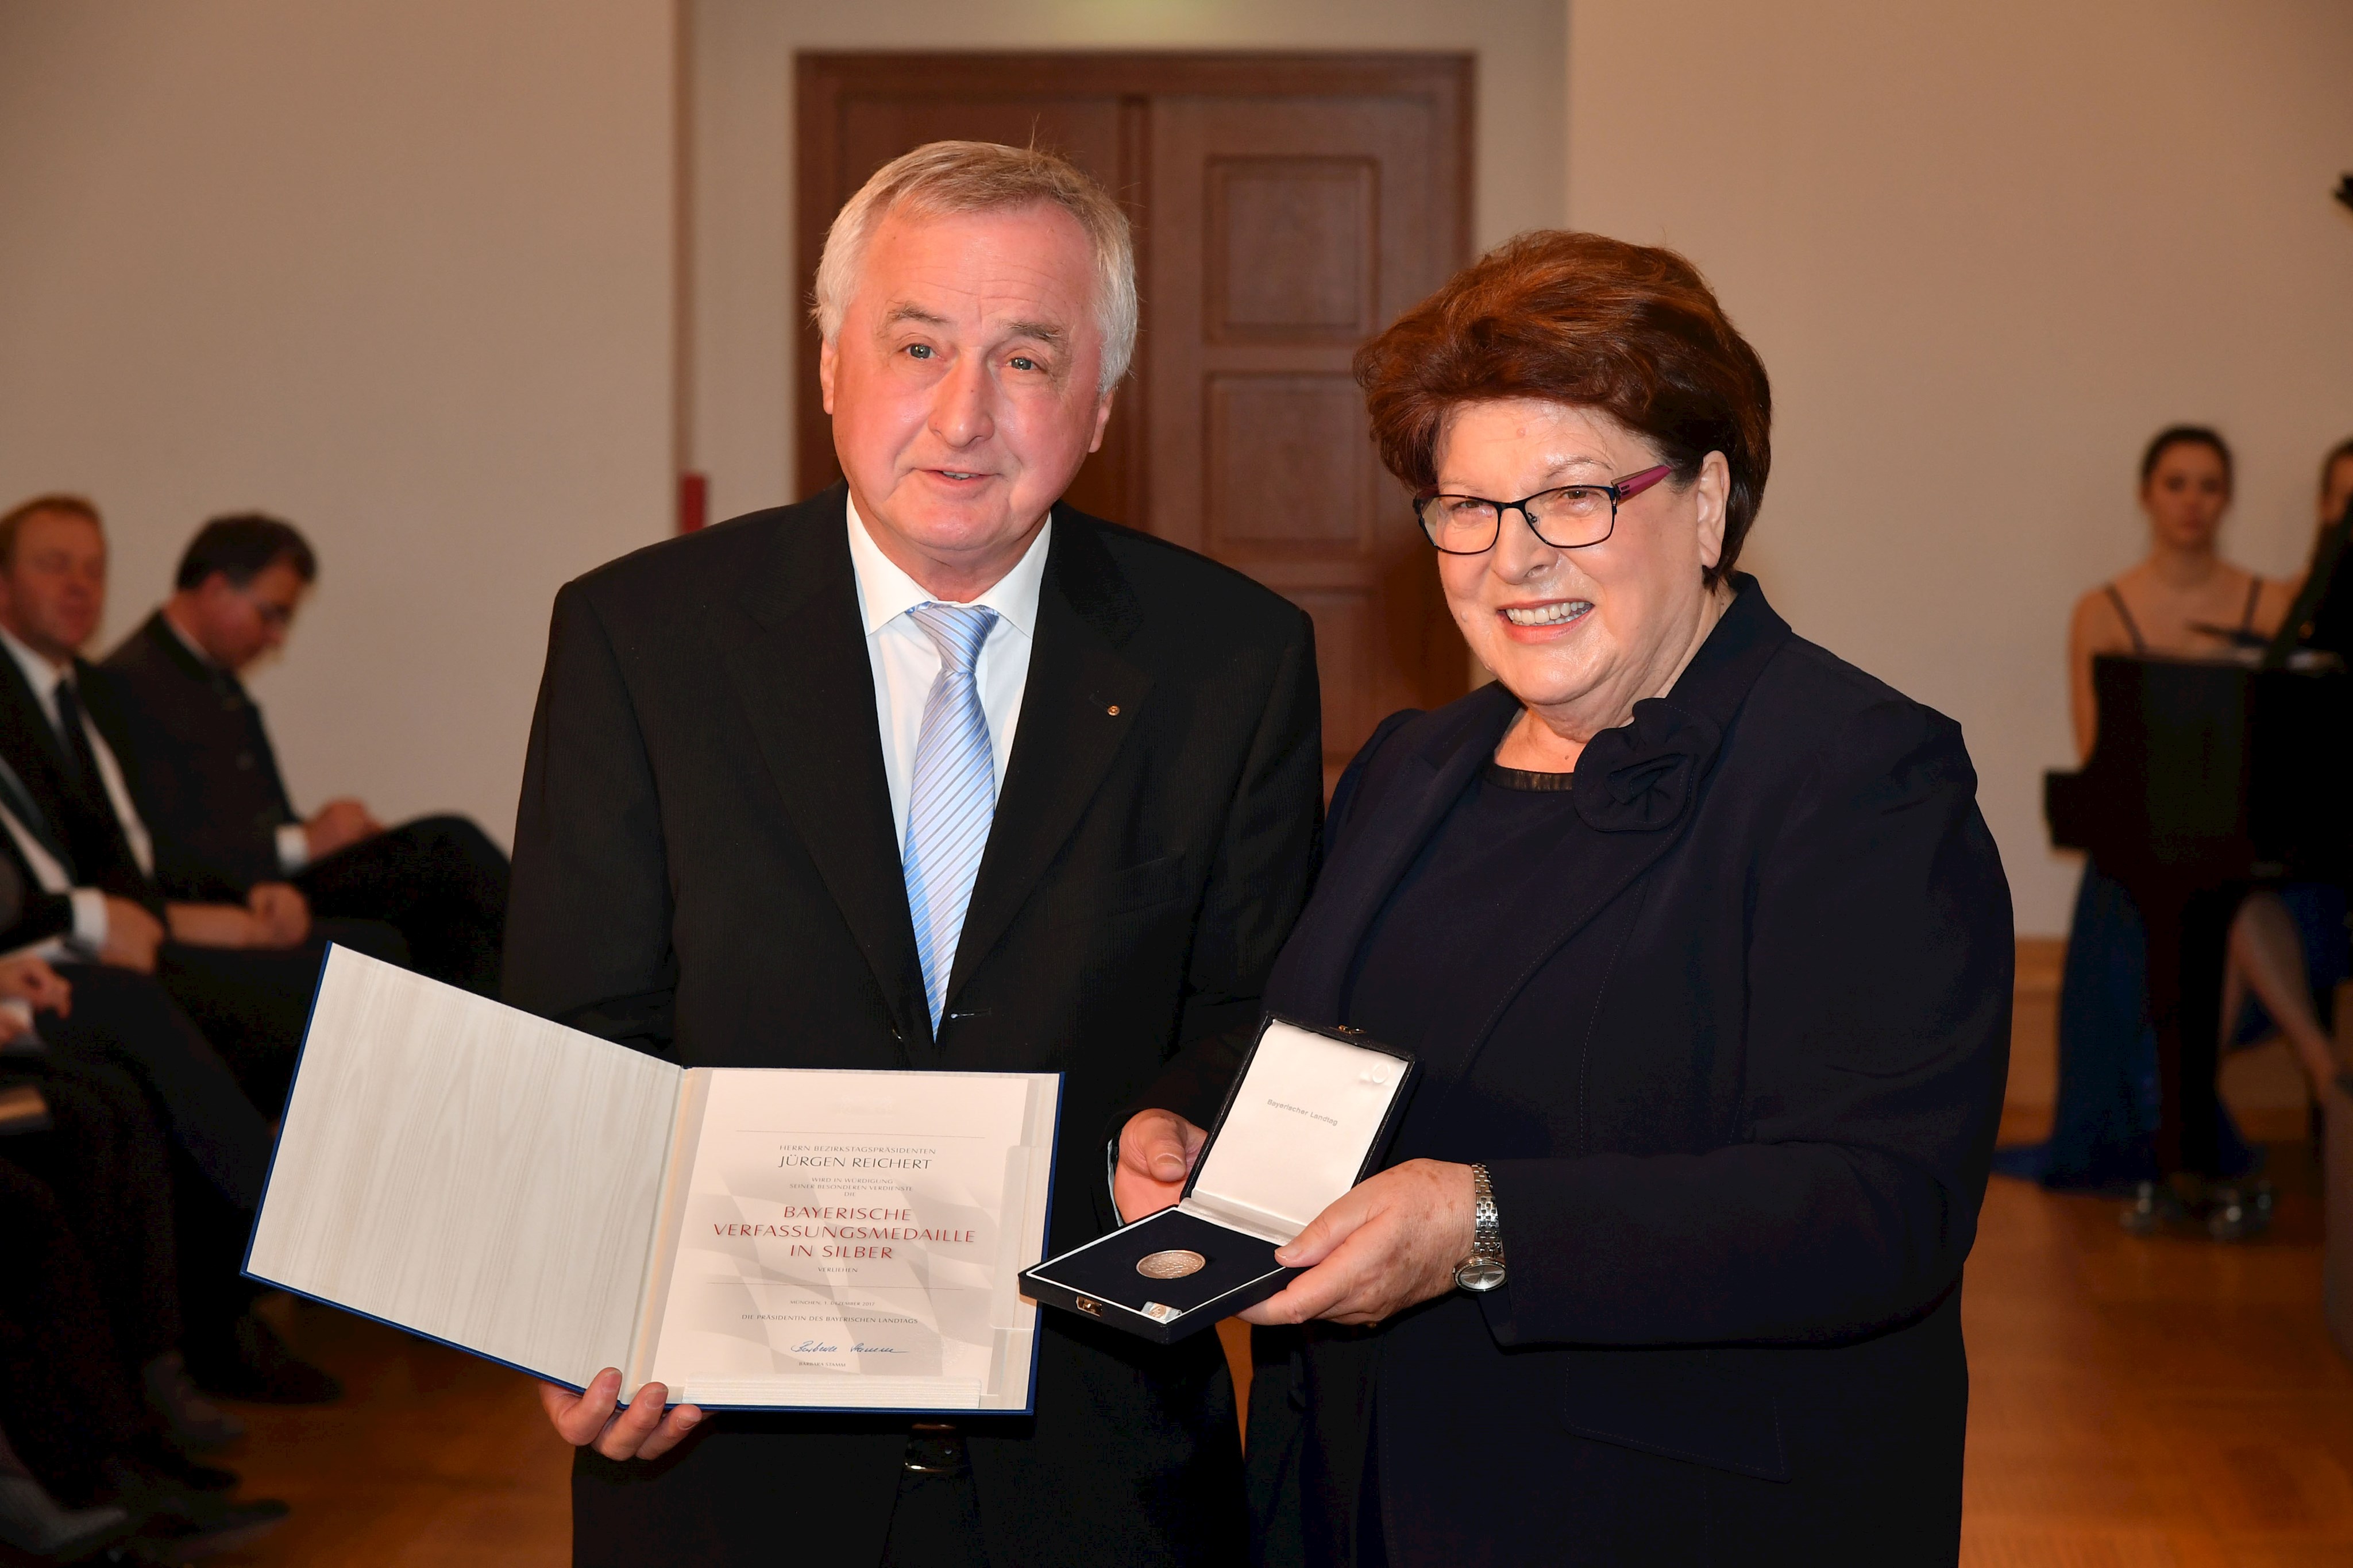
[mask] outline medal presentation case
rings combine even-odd
[[[1086,1315],[1163,1344],[1176,1342],[1279,1292],[1302,1269],[1284,1268],[1272,1257],[1322,1211],[1372,1172],[1402,1111],[1415,1068],[1410,1056],[1349,1031],[1318,1028],[1271,1015],[1263,1022],[1177,1204],[1028,1269],[1019,1279],[1031,1300]]]

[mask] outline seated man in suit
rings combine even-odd
[[[327,941],[333,940],[400,963],[407,961],[406,943],[388,927],[364,921],[313,922],[302,893],[282,881],[256,885],[242,903],[173,900],[155,880],[153,840],[143,820],[111,688],[78,653],[96,630],[103,605],[107,544],[96,510],[79,498],[49,495],[0,515],[0,738],[1,781],[22,797],[5,802],[30,836],[18,850],[38,849],[68,885],[76,938],[90,950],[153,947],[163,984],[227,1059],[258,1108],[273,1116],[283,1101]]]
[[[7,1069],[106,1088],[124,1085],[150,1107],[170,1140],[171,1228],[177,1234],[176,1303],[187,1354],[142,1369],[150,1396],[178,1431],[195,1437],[206,1425],[189,1374],[213,1393],[270,1403],[311,1405],[340,1396],[335,1379],[293,1354],[265,1319],[250,1311],[257,1289],[240,1275],[244,1248],[261,1194],[269,1153],[269,1128],[211,1044],[153,978],[159,929],[139,906],[129,903],[108,921],[102,946],[76,939],[77,897],[64,871],[6,802],[27,795],[6,763],[0,761],[0,972],[17,973],[27,965],[52,977],[51,986],[0,990],[20,999],[0,1005],[26,1017],[0,1019]]]
[[[356,799],[333,799],[303,820],[290,802],[259,710],[239,681],[242,672],[282,646],[317,571],[314,552],[295,528],[271,517],[248,514],[215,518],[200,530],[181,560],[172,596],[103,662],[117,694],[147,824],[154,835],[157,879],[169,893],[193,898],[246,900],[256,887],[288,879],[304,894],[314,915],[383,921],[403,932],[420,972],[486,994],[496,993],[509,871],[507,858],[472,822],[455,816],[428,817],[385,830]]]
[[[168,1331],[169,1306],[127,1315],[132,1340],[121,1338],[125,1315],[111,1298],[126,1289],[115,1254],[142,1245],[67,1190],[85,1184],[88,1173],[71,1161],[113,1151],[86,1139],[45,1159],[27,1158],[43,1136],[8,1139],[0,1165],[0,1252],[11,1264],[0,1272],[0,1417],[20,1466],[18,1482],[0,1495],[0,1542],[43,1550],[42,1561],[67,1561],[53,1535],[69,1521],[44,1491],[77,1510],[113,1506],[142,1529],[129,1553],[133,1561],[179,1563],[247,1544],[286,1518],[288,1506],[274,1500],[238,1500],[225,1495],[236,1474],[192,1462],[158,1430],[129,1364],[140,1346]]]
[[[1268,970],[1306,894],[1321,805],[1321,743],[1312,628],[1302,611],[1228,568],[1059,503],[1103,430],[1134,340],[1136,294],[1126,218],[1087,176],[1050,153],[941,142],[884,166],[836,220],[818,274],[822,384],[848,485],[641,551],[568,584],[558,595],[522,789],[504,992],[513,1004],[689,1065],[1063,1072],[1049,1251],[1071,1248],[1118,1224],[1104,1162],[1110,1128],[1183,1045],[1256,1023]],[[574,1472],[575,1563],[1044,1567],[1244,1563],[1249,1552],[1232,1389],[1215,1335],[1162,1348],[1063,1311],[1039,1321],[1034,1415],[913,1423],[881,1415],[708,1415],[650,1385],[617,1415],[617,1371],[542,1395],[557,1430],[583,1449]]]

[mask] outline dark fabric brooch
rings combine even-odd
[[[1720,746],[1720,731],[1712,721],[1654,698],[1636,702],[1630,723],[1593,736],[1579,757],[1573,799],[1579,816],[1595,829],[1607,832],[1652,831],[1671,826],[1682,817]]]

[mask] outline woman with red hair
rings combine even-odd
[[[1957,725],[1793,634],[1736,563],[1769,469],[1770,399],[1765,368],[1683,258],[1588,234],[1535,233],[1486,256],[1364,348],[1356,362],[1380,451],[1405,486],[1456,621],[1496,682],[1442,710],[1391,716],[1350,765],[1331,805],[1326,867],[1266,993],[1274,1010],[1410,1048],[1422,1070],[1385,1168],[1332,1206],[1278,1257],[1304,1271],[1250,1318],[1308,1327],[1293,1373],[1263,1376],[1250,1451],[1271,1503],[1266,1555],[1334,1564],[1924,1563],[1956,1559],[1967,1383],[1958,1300],[2004,1088],[2013,951],[2008,893]],[[1181,1164],[1230,1065],[1206,1050],[1123,1135],[1123,1160],[1164,1176]]]

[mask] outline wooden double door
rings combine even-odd
[[[841,204],[884,162],[929,141],[954,138],[1051,146],[1084,168],[1124,204],[1135,226],[1143,316],[1134,367],[1117,396],[1105,440],[1068,492],[1073,506],[1181,543],[1247,573],[1305,608],[1316,623],[1328,782],[1388,711],[1446,701],[1465,689],[1468,661],[1402,492],[1375,458],[1350,361],[1357,345],[1437,287],[1469,257],[1471,60],[1463,56],[1068,54],[803,55],[798,62],[797,279],[812,278],[826,230]],[[803,346],[797,445],[801,494],[831,483],[839,475],[816,383],[817,339],[810,328]]]

